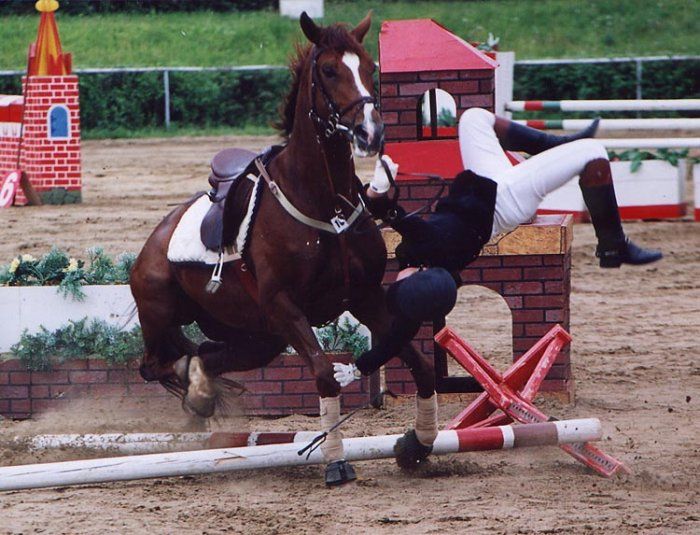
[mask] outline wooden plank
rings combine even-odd
[[[564,254],[570,250],[573,238],[573,217],[569,214],[548,214],[537,216],[533,223],[525,225],[521,225],[511,232],[497,236],[483,248],[481,256],[501,256],[547,254]],[[392,229],[383,229],[382,234],[386,245],[389,258],[395,258],[395,249],[401,241],[401,236]]]

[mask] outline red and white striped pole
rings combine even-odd
[[[119,457],[6,467],[0,469],[0,490],[14,490],[176,476],[223,472],[261,468],[283,467],[326,463],[319,447],[306,456],[298,454],[301,443],[288,443]],[[470,428],[440,431],[433,447],[433,454],[442,455],[461,452],[586,442],[600,439],[603,431],[598,419],[578,419],[488,428]],[[394,457],[394,445],[404,435],[384,435],[386,436],[350,438],[343,441],[346,460],[356,461]]]

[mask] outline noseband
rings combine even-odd
[[[314,45],[314,49],[311,66],[311,108],[309,112],[309,116],[317,126],[317,130],[323,134],[325,138],[329,138],[339,133],[345,136],[349,142],[353,141],[355,136],[352,126],[348,126],[342,122],[342,118],[354,109],[351,125],[353,125],[362,105],[367,104],[371,104],[378,110],[378,103],[376,97],[368,96],[362,96],[342,108],[340,108],[329,93],[318,73],[317,61],[323,50]],[[318,112],[316,108],[316,95],[319,90],[328,109],[328,117],[324,118]]]

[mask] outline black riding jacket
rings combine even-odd
[[[406,216],[406,211],[397,206],[398,217],[387,219],[387,212],[391,207],[388,198],[373,199],[365,196],[365,204],[374,217],[386,220],[402,237],[402,241],[395,251],[401,268],[412,266],[442,267],[453,273],[458,272],[478,257],[483,246],[490,240],[493,224],[497,185],[493,180],[478,175],[470,171],[464,171],[457,175],[450,186],[448,195],[438,201],[435,212],[424,219],[417,215]]]

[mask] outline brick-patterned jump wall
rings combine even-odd
[[[568,330],[570,298],[572,221],[571,215],[547,215],[538,217],[533,224],[521,226],[485,247],[480,257],[460,273],[464,283],[487,287],[502,296],[512,313],[513,359],[517,359],[554,325],[559,324]],[[559,355],[540,390],[560,393],[564,398],[571,399],[574,384],[571,372],[570,355],[568,345]],[[411,394],[416,391],[410,373],[397,358],[386,365],[386,386],[396,394]],[[433,341],[434,332],[442,327],[426,323],[421,329],[414,341],[426,355],[433,358],[442,351]],[[393,252],[401,238],[393,231],[384,231],[390,258],[384,281],[387,285],[395,280],[398,268]],[[436,365],[438,376],[446,376],[446,366],[437,358]],[[447,393],[446,386],[441,386],[438,378],[438,390]]]
[[[385,138],[388,143],[394,142],[413,141],[422,138],[422,101],[424,93],[431,89],[442,89],[454,98],[457,112],[456,117],[460,117],[463,111],[472,107],[479,107],[494,111],[494,70],[453,70],[413,73],[380,73],[380,96],[383,120],[385,124]]]
[[[20,167],[25,171],[31,183],[40,195],[43,202],[50,204],[67,204],[81,201],[81,166],[80,145],[81,141],[78,78],[75,74],[65,76],[32,76],[23,78],[25,93],[24,126]],[[67,139],[50,138],[48,116],[52,106],[64,106],[68,111],[68,122],[69,130]],[[20,188],[14,203],[20,205],[26,203],[26,199]]]
[[[145,383],[139,374],[137,365],[111,367],[101,359],[75,360],[55,365],[51,371],[39,372],[27,370],[18,359],[0,362],[0,415],[10,418],[23,419],[44,411],[62,408],[75,399],[134,398],[140,401],[151,398],[171,397],[174,410],[179,410],[179,402],[158,383]],[[315,381],[308,367],[299,355],[281,355],[265,368],[242,373],[227,374],[229,378],[239,380],[249,391],[243,394],[240,399],[244,414],[278,416],[296,414],[317,415],[319,411],[319,399]],[[367,405],[370,401],[370,382],[379,380],[376,376],[372,378],[366,377],[343,389],[341,398],[343,412]],[[332,361],[349,362],[352,358],[348,353],[328,355]]]

